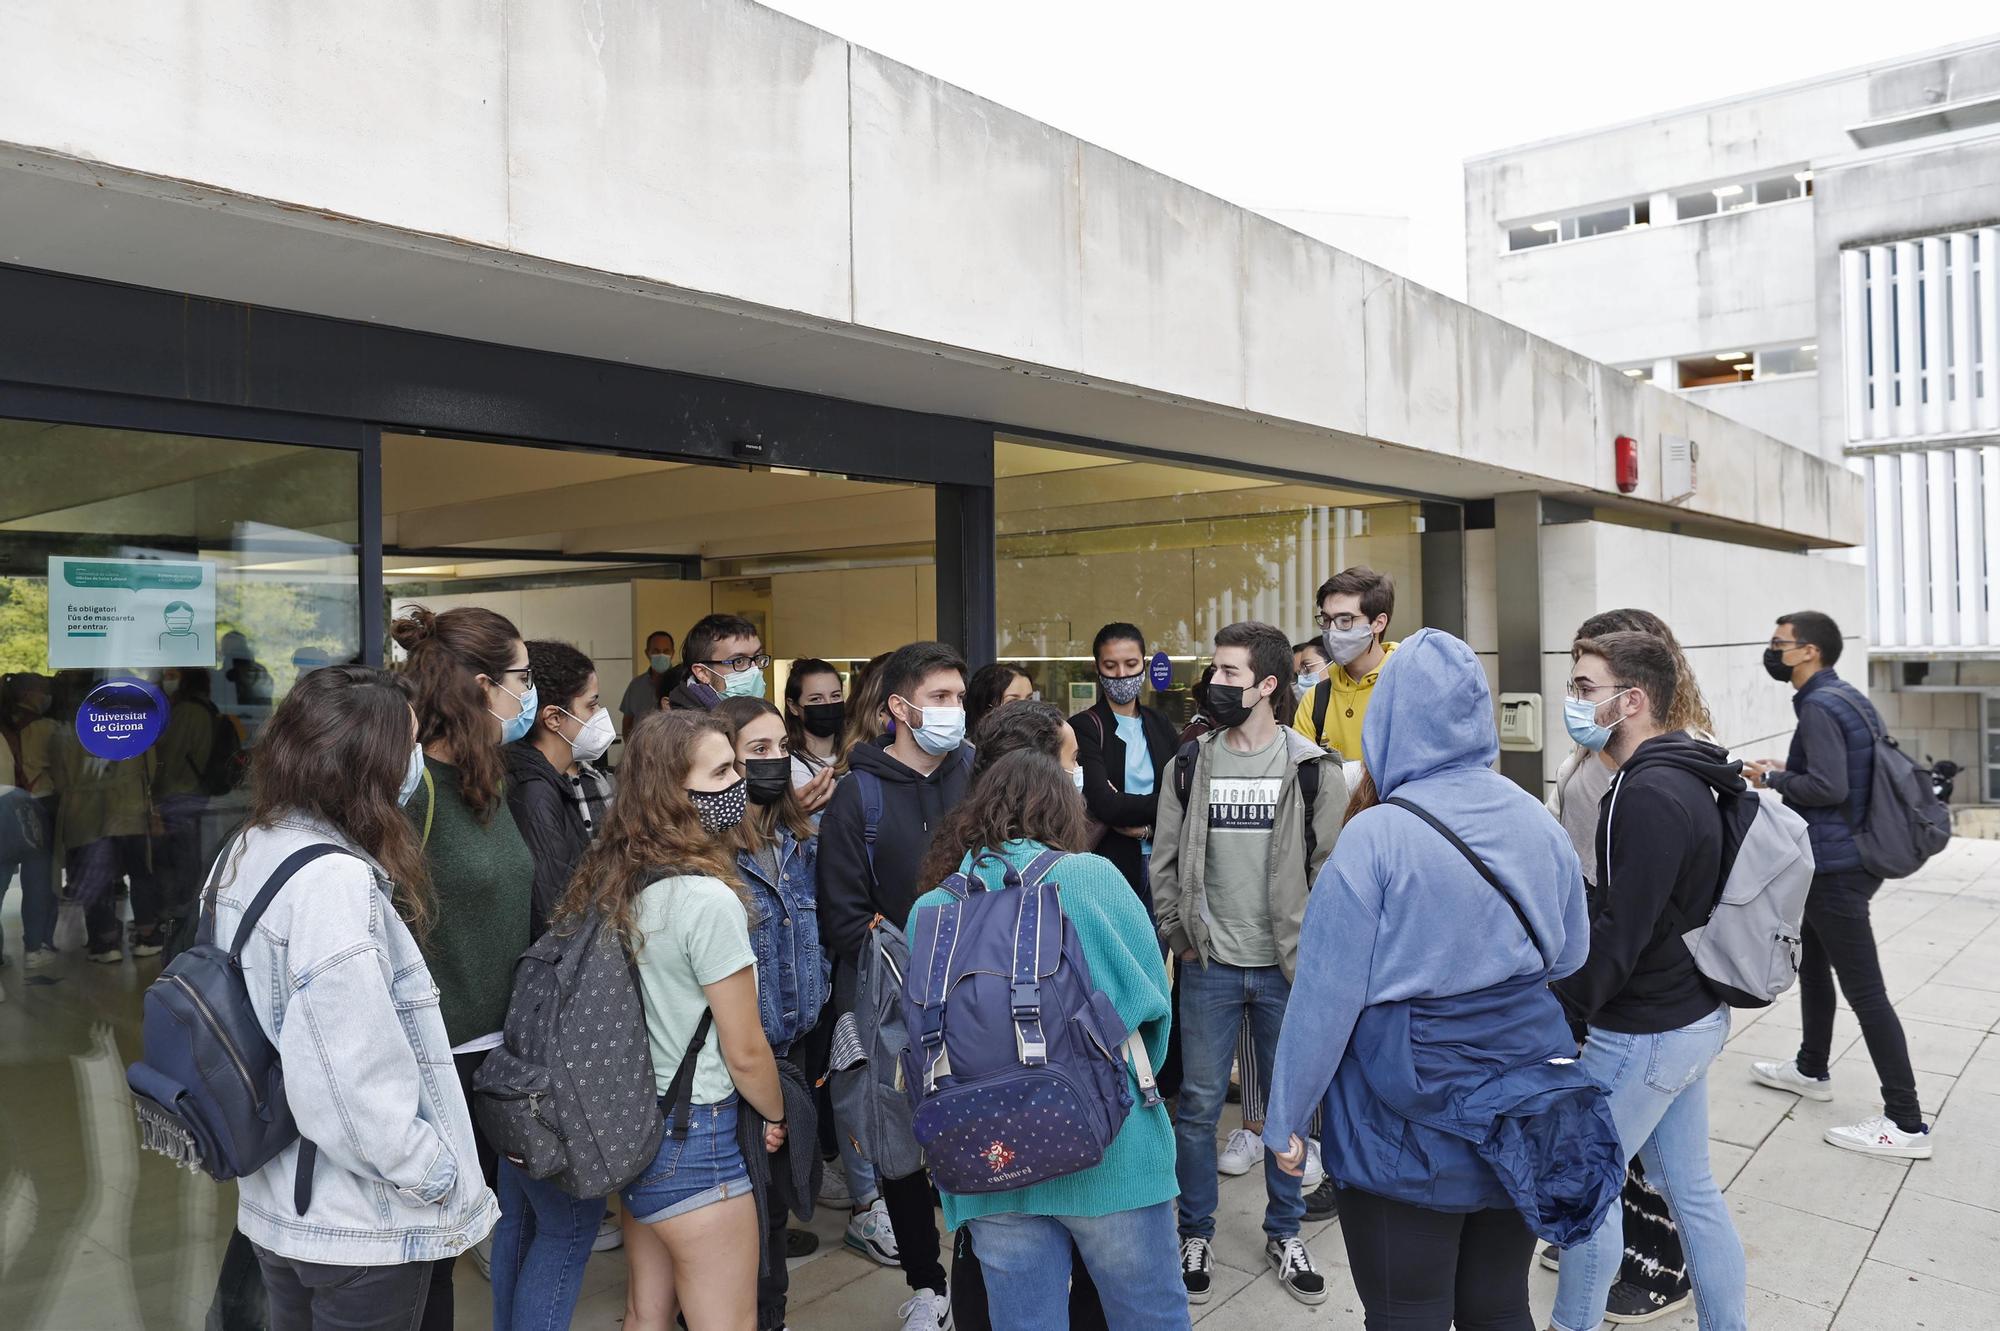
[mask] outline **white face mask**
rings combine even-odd
[[[581,728],[575,738],[569,741],[576,759],[583,762],[592,762],[602,757],[617,737],[608,709],[599,708],[586,722],[566,709],[559,708],[564,715],[581,722]]]
[[[1084,774],[1080,766],[1071,770],[1071,776],[1075,790],[1082,795],[1084,788]]]

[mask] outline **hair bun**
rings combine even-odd
[[[413,651],[420,644],[433,636],[437,615],[429,609],[420,605],[411,605],[393,621],[390,630],[392,639],[407,652]]]

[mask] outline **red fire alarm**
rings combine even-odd
[[[1639,487],[1639,452],[1637,440],[1629,436],[1619,435],[1615,439],[1616,480],[1619,491],[1625,494],[1633,493]]]

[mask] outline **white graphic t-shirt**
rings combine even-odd
[[[1224,738],[1210,745],[1211,760],[1205,874],[1206,915],[1210,930],[1210,957],[1241,967],[1274,966],[1278,961],[1269,908],[1270,839],[1277,801],[1289,756],[1282,731],[1267,746],[1246,755],[1231,750]]]

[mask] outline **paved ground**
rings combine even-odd
[[[1887,976],[1905,1022],[1926,1110],[1935,1115],[1939,1158],[1914,1165],[1866,1159],[1821,1144],[1823,1127],[1879,1111],[1872,1071],[1850,1015],[1836,1025],[1836,1101],[1809,1105],[1749,1082],[1751,1059],[1795,1053],[1800,1019],[1795,998],[1739,1021],[1711,1080],[1712,1150],[1746,1245],[1756,1331],[1868,1331],[2000,1327],[2000,842],[1958,841],[1918,878],[1886,887],[1875,905]],[[0,971],[8,1001],[0,1005],[0,1328],[176,1331],[200,1326],[234,1209],[227,1191],[136,1150],[122,1064],[137,1053],[136,1000],[152,968],[78,965],[26,982],[17,964]],[[1261,1266],[1261,1181],[1254,1176],[1225,1181],[1219,1225],[1215,1300],[1196,1313],[1206,1328],[1361,1328],[1337,1225],[1308,1234],[1333,1291],[1319,1310],[1293,1304]],[[816,1225],[828,1245],[794,1267],[793,1331],[894,1327],[902,1278],[838,1246],[839,1220],[824,1215]],[[593,1258],[575,1326],[614,1329],[622,1323],[625,1271],[621,1253]],[[491,1325],[487,1285],[462,1261],[457,1324],[468,1331]],[[1532,1277],[1539,1315],[1553,1299],[1554,1276],[1537,1268]],[[1653,1325],[1694,1328],[1692,1315]],[[5,922],[11,947],[18,921]]]

